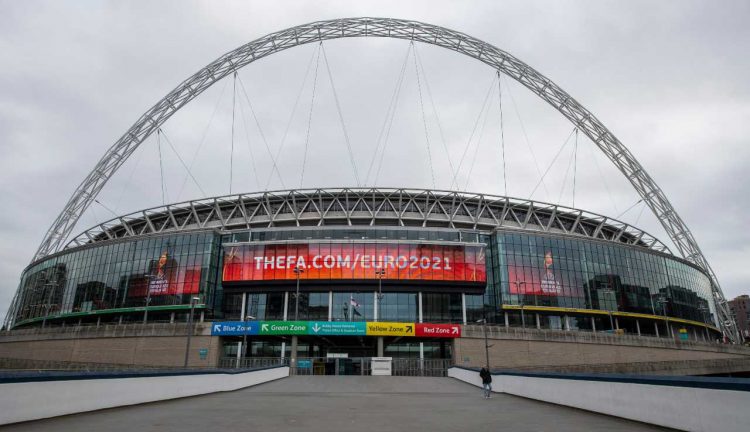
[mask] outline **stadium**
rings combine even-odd
[[[359,18],[312,23],[272,34],[230,52],[189,78],[141,117],[86,177],[47,233],[33,261],[25,269],[4,325],[17,343],[33,344],[40,335],[51,333],[58,341],[94,328],[125,329],[120,336],[152,337],[151,345],[164,343],[165,359],[151,358],[145,364],[168,364],[185,354],[185,365],[248,365],[276,359],[313,373],[369,373],[369,359],[391,357],[405,375],[411,367],[424,371],[430,361],[443,370],[446,364],[469,363],[466,345],[459,350],[460,341],[478,331],[530,331],[696,344],[736,339],[736,331],[717,280],[694,239],[664,194],[625,147],[596,118],[551,81],[511,55],[467,35],[427,24],[391,19]],[[649,233],[611,217],[551,203],[494,195],[442,190],[364,187],[262,191],[179,202],[122,215],[72,236],[72,229],[107,181],[134,149],[172,114],[213,83],[257,59],[294,46],[343,37],[391,37],[442,46],[480,60],[516,80],[556,108],[594,142],[621,171],[656,215],[678,250],[674,251]],[[90,356],[76,361],[118,363],[114,355]],[[90,346],[90,351],[105,351],[112,345]]]

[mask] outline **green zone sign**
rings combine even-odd
[[[304,321],[261,321],[259,328],[258,335],[308,335],[308,322]]]

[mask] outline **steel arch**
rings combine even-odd
[[[340,38],[361,37],[381,37],[403,39],[437,45],[479,60],[514,79],[551,105],[588,136],[627,178],[660,221],[681,255],[704,269],[712,279],[712,287],[719,318],[727,334],[735,340],[739,337],[716,276],[687,226],[671,205],[666,196],[631,153],[596,117],[557,85],[525,63],[490,44],[462,33],[434,25],[414,21],[385,18],[346,18],[314,22],[290,28],[261,37],[223,55],[181,83],[140,117],[126,133],[115,142],[77,188],[46,234],[35,255],[36,260],[60,249],[83,212],[87,209],[109,179],[142,142],[178,110],[216,82],[240,68],[274,53],[303,44]]]

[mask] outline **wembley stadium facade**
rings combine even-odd
[[[659,240],[628,224],[584,211],[548,204],[496,196],[427,190],[389,189],[321,189],[268,192],[198,200],[127,214],[77,235],[64,250],[34,262],[25,269],[10,315],[12,328],[139,322],[186,322],[192,307],[197,320],[220,321],[400,322],[442,324],[465,324],[484,320],[497,325],[561,330],[627,333],[666,338],[714,339],[720,335],[712,306],[710,279],[699,267],[673,255]],[[414,355],[414,341],[427,342],[432,356],[450,356],[450,340],[427,337],[410,340],[394,337],[383,349],[387,355]],[[247,356],[289,356],[289,344],[276,335],[250,335]],[[300,344],[312,353],[325,356],[331,339],[311,336]],[[375,344],[360,340],[352,355],[375,356]],[[237,338],[226,338],[225,355],[235,354]]]
[[[10,331],[44,328],[77,329],[83,326],[189,322],[185,362],[187,366],[193,320],[212,324],[204,342],[214,357],[315,358],[336,355],[450,359],[464,324],[483,322],[499,327],[624,334],[695,341],[740,340],[718,280],[692,234],[664,194],[626,147],[592,114],[556,84],[510,54],[466,34],[420,22],[382,18],[350,18],[316,22],[272,33],[225,54],[187,79],[147,111],[109,149],[81,183],[48,230],[31,263],[25,269],[3,326]],[[269,191],[194,200],[122,215],[71,237],[81,216],[128,157],[173,114],[212,85],[264,56],[301,45],[348,37],[386,37],[437,45],[482,62],[521,84],[561,113],[615,165],[659,220],[675,250],[640,229],[608,217],[573,208],[515,198],[451,191],[415,189],[352,188]],[[111,349],[104,344],[89,351]]]

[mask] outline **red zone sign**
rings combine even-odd
[[[416,323],[415,336],[420,337],[429,337],[452,338],[461,338],[461,326],[456,324],[432,324]]]

